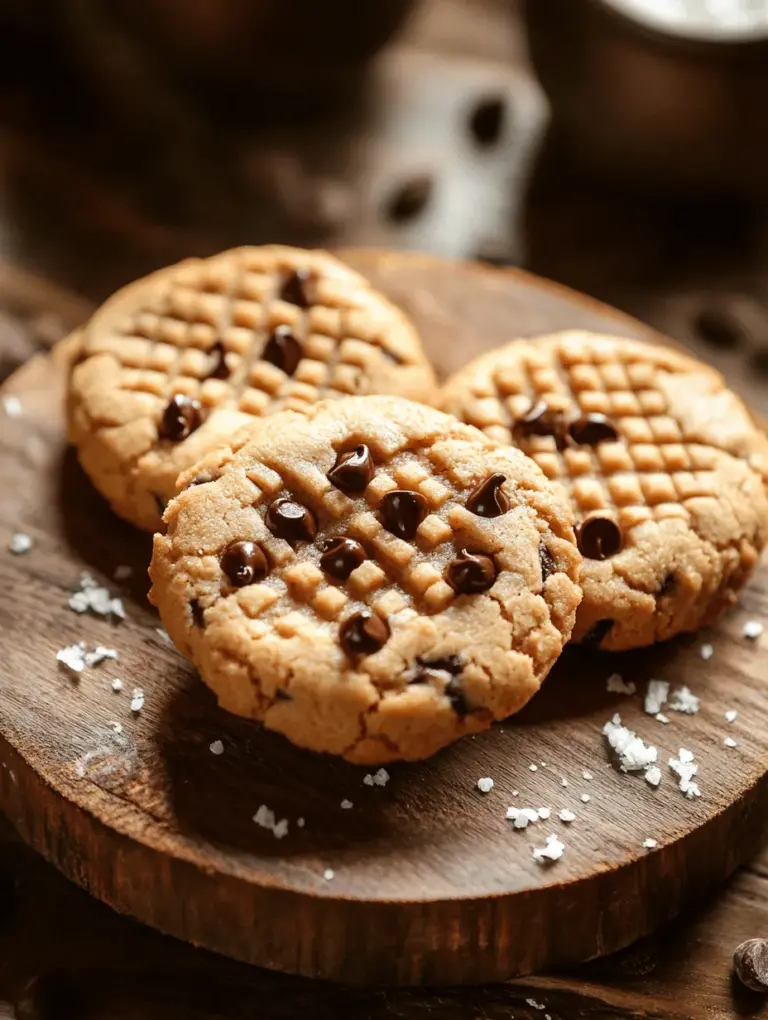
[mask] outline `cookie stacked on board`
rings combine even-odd
[[[734,599],[765,545],[768,526],[768,443],[715,371],[667,348],[576,332],[508,344],[475,360],[439,389],[414,327],[360,276],[329,255],[274,246],[242,249],[168,268],[115,294],[83,328],[69,395],[70,432],[87,473],[119,514],[156,533],[149,594],[178,649],[192,660],[225,709],[260,720],[299,745],[367,764],[419,759],[518,710],[533,696],[569,640],[610,649],[636,648],[706,624]]]

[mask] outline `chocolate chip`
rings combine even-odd
[[[327,477],[335,487],[347,494],[363,492],[374,476],[375,468],[369,447],[364,444],[359,444],[352,450],[339,454],[333,467],[328,473]]]
[[[180,394],[175,394],[171,399],[163,413],[160,430],[161,436],[175,442],[184,440],[201,425],[203,418],[200,403],[193,398]]]
[[[456,675],[461,674],[463,666],[460,655],[450,654],[449,655],[431,659],[426,659],[422,657],[417,657],[417,662],[427,670],[436,670],[448,672]]]
[[[204,617],[204,610],[199,600],[195,598],[189,602],[193,625],[203,630],[205,626]]]
[[[622,535],[619,527],[611,517],[596,515],[588,518],[576,527],[576,536],[579,549],[586,558],[596,560],[604,560],[614,555],[620,550],[622,543]]]
[[[269,570],[268,560],[262,549],[255,542],[238,540],[230,543],[225,549],[220,558],[220,565],[232,585],[236,587],[243,587],[262,580],[267,574]]]
[[[445,575],[445,580],[457,594],[478,594],[488,590],[493,584],[497,575],[497,567],[492,557],[485,554],[472,552],[465,548],[460,551],[459,556],[448,565]]]
[[[568,433],[573,441],[578,444],[595,446],[602,442],[618,440],[618,431],[604,414],[592,413],[583,416],[570,424],[568,428]]]
[[[386,202],[384,210],[384,218],[390,223],[403,223],[418,217],[428,205],[433,191],[433,178],[427,174],[418,174],[401,183]]]
[[[459,677],[453,677],[444,688],[444,694],[448,698],[455,713],[462,717],[466,716],[471,710],[467,700],[462,681]]]
[[[417,658],[418,667],[409,681],[409,685],[423,683],[429,683],[436,679],[435,673],[449,674],[449,679],[444,683],[443,693],[449,700],[454,710],[458,715],[465,716],[470,710],[464,692],[462,683],[459,678],[463,668],[462,659],[457,655],[449,655],[431,659]]]
[[[315,280],[310,270],[302,267],[294,271],[285,281],[280,292],[280,298],[284,301],[304,309],[308,308],[315,303]]]
[[[372,654],[380,649],[387,641],[390,635],[390,630],[388,624],[378,616],[366,609],[352,615],[343,623],[340,629],[340,642],[343,649],[348,656],[353,657]]]
[[[740,982],[752,991],[764,993],[768,992],[768,940],[760,938],[754,938],[741,943],[734,952],[733,963],[735,972]]]
[[[555,411],[543,400],[539,400],[532,404],[526,414],[517,420],[513,426],[513,432],[519,438],[526,438],[532,436],[553,436],[557,437],[562,433],[563,421],[562,415]]]
[[[366,560],[366,551],[360,543],[350,538],[344,537],[327,539],[323,547],[324,553],[320,561],[321,568],[327,574],[339,580],[346,580],[352,572]]]
[[[279,325],[272,332],[261,355],[264,360],[274,365],[290,376],[294,373],[303,355],[303,351],[301,345],[288,325]]]
[[[217,341],[209,351],[212,359],[210,368],[206,378],[213,378],[223,380],[228,379],[230,373],[226,362],[224,345],[221,341]]]
[[[419,526],[428,513],[428,504],[426,498],[419,493],[408,490],[394,490],[389,492],[382,498],[379,508],[383,524],[389,532],[404,540],[410,540],[415,536]]]
[[[539,556],[542,578],[542,582],[546,581],[548,577],[557,572],[557,568],[547,547],[543,540],[540,540],[539,547]]]
[[[502,485],[506,480],[506,476],[500,473],[494,473],[476,487],[470,494],[467,500],[466,506],[473,514],[486,518],[495,518],[507,512],[510,507],[509,499],[502,489]]]
[[[613,626],[615,621],[612,619],[604,619],[597,622],[587,634],[581,639],[581,644],[587,647],[592,647],[599,648],[601,643]]]
[[[268,528],[279,537],[291,541],[311,541],[316,536],[317,526],[314,516],[308,508],[287,497],[281,497],[271,503],[267,510],[265,521]]]
[[[486,97],[476,104],[471,112],[469,120],[469,129],[472,136],[479,147],[487,148],[498,142],[503,129],[507,111],[504,99],[500,97]]]

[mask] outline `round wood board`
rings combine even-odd
[[[4,551],[13,531],[29,532],[35,544],[27,555],[0,554],[0,805],[27,840],[72,879],[117,909],[176,936],[241,959],[286,971],[353,982],[400,983],[480,982],[572,963],[616,950],[656,927],[724,878],[754,851],[768,826],[768,654],[741,634],[746,619],[768,616],[767,570],[761,567],[737,608],[710,632],[624,656],[568,651],[542,690],[522,714],[421,764],[394,766],[386,787],[364,785],[365,769],[296,749],[280,737],[220,711],[193,671],[164,639],[145,597],[150,539],[115,519],[80,471],[64,439],[62,401],[68,354],[66,345],[51,356],[36,358],[10,380],[3,393],[18,395],[23,413],[0,419],[0,540]],[[346,257],[414,316],[430,353],[443,372],[514,336],[575,326],[661,339],[617,312],[528,275],[405,255],[347,252]],[[658,748],[664,776],[659,790],[614,768],[604,745],[601,727],[615,713]],[[70,610],[67,598],[85,569],[126,599],[127,620],[118,624]],[[642,694],[650,676],[688,685],[703,699],[698,715],[669,714],[668,726],[643,713]],[[56,663],[56,649],[80,640],[116,648],[121,658],[87,669],[77,682]],[[666,762],[682,746],[695,752],[703,797],[687,801]],[[551,808],[551,818],[516,832],[504,815],[508,805]],[[530,851],[554,831],[567,844],[563,858],[547,868],[535,862]],[[288,836],[280,840],[252,820],[261,803],[289,822]],[[635,696],[607,694],[606,679],[615,670],[639,686]],[[146,692],[141,713],[129,710],[133,686]],[[134,568],[128,582],[112,581],[117,566]],[[483,775],[496,782],[488,796],[475,787]],[[567,806],[578,816],[569,826],[556,817]],[[699,655],[703,639],[715,645],[709,662]],[[110,689],[116,675],[125,681],[121,694]],[[225,751],[215,756],[209,746],[220,739]],[[730,708],[740,713],[732,725],[723,716]]]

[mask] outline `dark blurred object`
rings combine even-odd
[[[528,0],[524,4],[533,63],[552,104],[553,115],[567,134],[573,154],[585,168],[634,183],[672,189],[692,188],[703,192],[733,190],[750,197],[767,197],[768,189],[768,31],[699,33],[686,36],[680,26],[665,31],[648,16],[637,20],[618,10],[643,9],[639,0],[629,5],[613,0]]]

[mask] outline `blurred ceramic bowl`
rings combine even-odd
[[[764,0],[572,0],[526,0],[524,7],[532,61],[552,105],[554,120],[564,131],[579,161],[609,175],[663,187],[737,191],[762,198],[768,191],[768,2]]]

